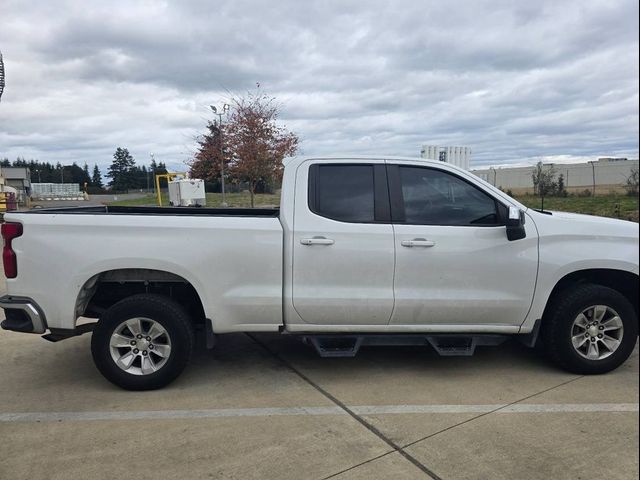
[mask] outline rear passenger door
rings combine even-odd
[[[524,239],[509,241],[506,235],[505,219],[508,208],[482,189],[458,173],[438,168],[401,164],[388,166],[392,213],[396,243],[395,304],[391,324],[443,326],[449,330],[453,324],[467,330],[471,325],[475,329],[490,326],[517,327],[522,323],[530,307],[535,287],[538,260],[537,233],[533,225],[525,224],[527,235]]]
[[[305,162],[299,167],[296,177],[296,190],[294,220],[292,291],[294,308],[305,323],[329,325],[387,325],[393,309],[394,239],[393,229],[390,223],[390,210],[385,166],[384,161],[345,163],[320,163]]]

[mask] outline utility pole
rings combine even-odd
[[[222,116],[226,114],[229,110],[230,106],[225,103],[222,107],[220,113],[215,106],[210,106],[214,114],[219,117],[218,130],[219,135],[220,149],[221,173],[221,185],[222,201],[221,206],[226,207],[228,206],[225,200],[225,182],[224,161],[224,157],[222,131]]]
[[[592,167],[593,186],[593,188],[592,195],[595,196],[596,192],[596,186],[595,167],[595,163],[596,162],[592,161],[587,162],[590,163]]]
[[[493,172],[493,180],[492,185],[495,186],[496,186],[496,182],[497,174],[496,169],[492,166],[488,168],[490,172]],[[488,178],[487,181],[491,183],[491,178]]]
[[[150,168],[152,175],[153,184],[154,194],[157,194],[155,185],[156,183],[155,174],[155,170],[153,167],[155,163],[154,153],[150,153],[150,154],[151,161]],[[149,189],[149,187],[147,187],[147,192]]]

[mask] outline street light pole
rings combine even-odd
[[[151,162],[150,167],[150,168],[152,175],[152,179],[154,194],[157,194],[155,185],[156,183],[155,174],[155,170],[153,167],[155,162],[154,153],[150,153]],[[149,190],[149,187],[147,187],[147,190]]]
[[[231,106],[225,103],[222,107],[220,113],[215,106],[210,106],[214,114],[219,117],[219,121],[218,125],[219,131],[220,153],[221,169],[221,185],[222,201],[221,206],[226,207],[228,206],[225,200],[225,183],[224,160],[223,144],[222,131],[222,116],[226,114]]]

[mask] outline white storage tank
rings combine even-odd
[[[471,152],[471,147],[451,146],[440,147],[442,146],[424,144],[421,149],[421,158],[444,162],[452,164],[469,171]]]
[[[170,181],[168,184],[169,196],[169,202],[171,206],[206,206],[205,184],[203,179],[177,179]]]

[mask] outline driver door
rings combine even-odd
[[[520,326],[530,307],[535,287],[538,261],[537,234],[532,225],[526,225],[527,238],[514,241],[507,240],[505,221],[507,208],[478,186],[454,172],[443,169],[405,164],[387,166],[390,187],[392,218],[395,233],[396,263],[394,282],[395,305],[390,324],[460,326],[464,328],[487,325]]]

